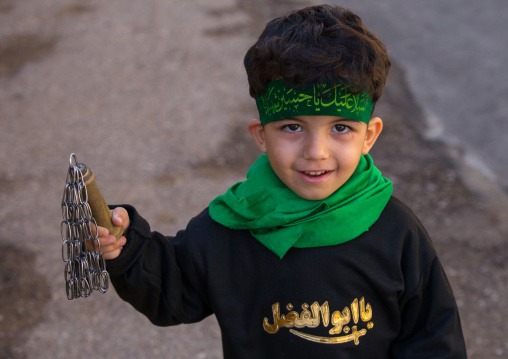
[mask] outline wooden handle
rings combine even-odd
[[[95,177],[93,171],[85,166],[84,164],[79,164],[79,166],[83,176],[83,180],[87,190],[88,198],[88,202],[95,220],[99,226],[107,228],[110,235],[114,235],[118,240],[123,234],[123,228],[116,226],[112,223],[112,217],[111,212],[100,191],[95,181]]]

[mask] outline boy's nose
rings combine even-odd
[[[319,135],[310,136],[306,139],[303,151],[303,157],[308,160],[320,160],[328,158],[329,154],[328,143],[326,139]]]

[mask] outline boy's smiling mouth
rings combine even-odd
[[[323,171],[300,171],[304,174],[313,177],[318,177],[331,171],[321,170]]]
[[[311,184],[319,184],[325,182],[331,175],[334,171],[328,170],[320,170],[318,171],[298,171],[298,173],[301,179],[305,182]]]

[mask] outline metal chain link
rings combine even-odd
[[[69,168],[67,174],[65,187],[62,200],[62,212],[63,220],[61,224],[62,250],[62,259],[65,263],[64,277],[67,296],[69,300],[81,297],[89,297],[94,290],[104,293],[109,289],[109,275],[106,270],[105,261],[100,251],[100,245],[97,235],[97,224],[92,214],[88,201],[87,190],[83,180],[83,175],[80,168],[86,167],[82,164],[77,163],[76,155],[72,153],[69,160]]]

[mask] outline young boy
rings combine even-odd
[[[118,294],[159,326],[197,322],[214,313],[221,327],[224,358],[466,358],[466,352],[456,303],[442,267],[425,230],[409,209],[392,196],[392,185],[376,168],[368,154],[382,130],[382,119],[370,115],[382,93],[390,63],[381,39],[367,30],[358,16],[340,7],[323,5],[302,9],[271,21],[244,57],[251,93],[256,100],[261,118],[250,121],[247,128],[263,153],[248,171],[247,180],[233,186],[173,237],[166,237],[150,230],[148,223],[130,205],[113,209],[113,221],[124,228],[126,236],[116,240],[103,228],[99,228],[100,241],[112,282]]]

